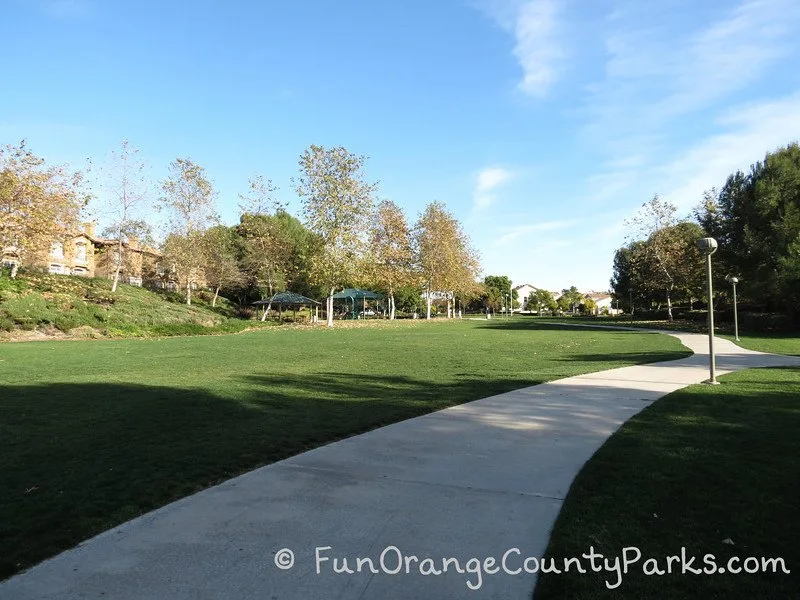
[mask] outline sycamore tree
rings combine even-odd
[[[343,147],[328,148],[312,145],[301,156],[299,161],[300,175],[296,181],[296,190],[303,203],[303,211],[307,227],[320,238],[320,250],[311,257],[309,273],[312,283],[323,288],[327,295],[327,326],[333,327],[333,295],[344,284],[357,278],[360,264],[368,245],[367,235],[369,219],[373,204],[373,195],[378,185],[366,182],[364,174],[365,157],[353,154]]]
[[[677,283],[678,269],[680,262],[685,259],[684,254],[685,242],[675,229],[678,222],[675,215],[677,209],[674,204],[661,200],[657,195],[643,205],[639,212],[627,222],[636,236],[646,241],[641,259],[647,262],[642,268],[648,272],[649,276],[645,281],[649,286],[663,291],[666,299],[668,319],[672,322],[672,297]]]
[[[415,283],[413,238],[411,229],[401,208],[391,200],[384,200],[378,206],[373,216],[369,234],[369,259],[368,264],[371,275],[370,279],[376,283],[378,287],[387,290],[390,320],[395,319],[395,294],[400,287]]]
[[[208,284],[214,288],[214,294],[211,307],[215,307],[220,291],[224,288],[231,288],[241,285],[245,278],[239,266],[238,258],[237,237],[233,229],[222,225],[216,225],[206,230],[202,235],[202,240],[204,255],[203,262],[205,279]]]
[[[186,303],[190,305],[192,288],[203,278],[203,269],[206,253],[203,235],[209,226],[217,222],[218,218],[214,210],[215,190],[206,176],[204,168],[185,158],[178,158],[170,164],[170,176],[162,182],[163,195],[160,199],[160,207],[167,211],[169,219],[169,234],[164,246],[164,259],[170,263],[186,290]]]
[[[116,241],[116,250],[113,255],[114,263],[114,274],[111,291],[116,292],[122,268],[128,261],[127,248],[133,240],[149,239],[151,230],[146,220],[146,210],[150,205],[151,187],[145,172],[146,166],[139,156],[138,150],[130,144],[128,140],[123,140],[118,150],[112,151],[110,161],[102,170],[104,182],[103,186],[105,193],[101,201],[101,214],[110,220],[102,234]]]
[[[273,297],[276,291],[285,289],[286,284],[285,269],[290,249],[282,235],[279,226],[274,217],[283,207],[276,198],[277,187],[271,181],[260,175],[250,180],[248,193],[240,195],[240,207],[241,213],[238,231],[242,241],[241,264],[252,285],[261,290],[262,299]],[[265,308],[262,318],[265,321],[272,304]]]
[[[0,250],[15,254],[23,262],[28,258],[47,251],[53,242],[73,234],[77,228],[82,210],[90,199],[90,194],[85,190],[83,173],[79,171],[71,172],[64,166],[46,166],[45,161],[32,153],[23,141],[19,146],[8,145],[0,149]],[[16,277],[18,263],[14,262],[10,277]]]
[[[427,307],[426,318],[431,319],[432,292],[446,293],[448,318],[451,315],[452,301],[456,294],[467,295],[475,290],[477,286],[476,280],[480,271],[479,257],[457,219],[450,214],[442,202],[433,202],[428,205],[420,216],[415,228],[415,243],[418,255],[417,260],[425,292]]]

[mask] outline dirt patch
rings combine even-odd
[[[4,341],[17,342],[44,341],[51,341],[59,339],[66,339],[67,335],[55,328],[49,328],[47,329],[23,330],[16,329],[9,332],[3,332],[0,336],[0,340]]]
[[[101,331],[89,326],[81,326],[69,330],[68,333],[69,338],[76,339],[97,339],[105,337]]]

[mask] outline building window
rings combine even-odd
[[[83,262],[85,263],[87,260],[87,247],[85,242],[76,242],[75,249],[75,257],[76,261]]]
[[[65,269],[63,265],[53,263],[49,265],[49,273],[54,274],[61,274],[65,273]]]
[[[53,258],[64,259],[64,250],[63,243],[59,242],[54,242],[51,246],[51,255]]]
[[[72,274],[78,276],[84,276],[84,277],[88,275],[88,271],[86,268],[82,267],[76,267],[72,269]]]

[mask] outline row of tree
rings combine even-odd
[[[774,311],[800,318],[800,145],[793,143],[765,155],[765,159],[753,165],[747,174],[740,171],[730,175],[721,189],[711,188],[689,217],[677,219],[675,206],[656,197],[646,204],[628,223],[632,233],[630,241],[615,253],[612,286],[616,298],[628,309],[665,305],[671,320],[673,302],[680,301],[692,307],[693,301],[704,296],[705,282],[704,260],[697,247],[697,240],[706,236],[718,239],[719,249],[713,258],[715,285],[722,295],[726,293],[725,276],[736,276],[743,282],[738,290],[744,302],[761,311]]]
[[[240,195],[240,223],[230,227],[221,224],[216,211],[217,194],[203,167],[184,157],[170,163],[168,177],[153,190],[137,150],[125,141],[102,170],[97,194],[88,193],[81,172],[68,177],[65,169],[47,167],[24,146],[4,148],[0,156],[0,244],[18,249],[21,256],[32,254],[56,240],[73,234],[90,198],[106,224],[102,234],[117,241],[114,292],[133,240],[154,244],[150,225],[153,208],[166,214],[166,230],[160,250],[191,304],[192,289],[203,283],[215,288],[214,302],[220,291],[235,294],[242,303],[257,297],[267,298],[284,289],[327,298],[328,325],[333,325],[333,294],[347,286],[368,286],[387,293],[390,318],[395,318],[395,294],[409,287],[424,291],[429,319],[434,292],[445,294],[448,317],[454,314],[454,301],[476,294],[480,259],[458,220],[439,202],[430,202],[412,225],[400,207],[390,200],[377,201],[377,185],[365,179],[365,158],[340,147],[330,148],[312,145],[299,158],[299,174],[293,185],[302,202],[302,221],[288,213],[276,197],[277,187],[260,175],[251,180],[247,193]]]

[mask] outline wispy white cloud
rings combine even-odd
[[[496,200],[495,191],[509,181],[513,176],[512,172],[507,169],[500,167],[486,167],[477,174],[475,186],[474,195],[473,209],[479,211],[490,207]]]
[[[707,107],[758,79],[772,63],[796,49],[792,41],[793,32],[800,21],[800,4],[793,0],[744,0],[710,24],[682,34],[683,30],[658,21],[662,18],[657,11],[649,11],[644,15],[635,10],[623,11],[614,19],[608,22],[609,30],[606,35],[607,60],[604,79],[590,86],[586,102],[586,112],[598,134],[605,139],[641,132],[659,130],[666,121]]]
[[[542,97],[550,88],[556,78],[555,65],[562,55],[562,51],[556,39],[557,25],[557,6],[555,0],[533,0],[524,4],[520,9],[515,28],[516,43],[514,54],[523,70],[524,76],[518,87],[523,93]]]
[[[724,181],[723,165],[736,165],[748,153],[719,143],[725,139],[747,139],[756,144],[775,140],[770,146],[755,146],[761,153],[773,145],[786,143],[787,126],[778,138],[769,133],[771,125],[717,120],[719,116],[781,61],[787,64],[799,53],[793,32],[800,26],[800,4],[793,0],[743,0],[737,4],[712,11],[714,19],[689,30],[676,21],[670,22],[655,11],[647,10],[639,3],[622,0],[605,23],[607,59],[602,80],[588,86],[583,113],[586,119],[581,135],[583,143],[594,145],[605,158],[600,169],[587,179],[588,194],[605,201],[637,191],[637,184],[650,186],[639,201],[668,185],[673,188],[679,177],[699,178],[692,183],[688,178],[678,186],[694,190],[703,178],[718,174]],[[703,147],[714,148],[716,153],[705,155],[703,174],[695,164],[693,174],[687,171],[689,155]],[[664,164],[668,164],[674,178],[665,182],[663,178]],[[697,142],[698,134],[706,136],[707,142]]]
[[[579,221],[571,220],[565,220],[559,221],[547,221],[527,224],[516,226],[506,229],[502,235],[496,239],[495,246],[508,246],[515,242],[524,236],[536,234],[541,234],[573,227],[577,225]],[[553,243],[560,243],[565,240],[549,240]]]
[[[766,153],[786,144],[791,141],[800,141],[800,92],[784,98],[731,108],[716,120],[722,132],[704,139],[682,152],[655,173],[657,179],[664,183],[664,198],[672,202],[682,210],[686,211],[700,201],[703,191],[713,186],[721,187],[728,175],[737,170],[747,171],[750,165],[762,159]],[[667,182],[681,182],[675,185],[667,187]],[[795,139],[786,137],[793,134]]]
[[[515,42],[513,54],[523,71],[523,76],[518,85],[518,89],[528,95],[543,97],[553,84],[557,76],[557,65],[564,55],[564,49],[560,41],[559,30],[559,14],[560,4],[558,0],[485,0],[476,4],[501,27],[514,36]]]

